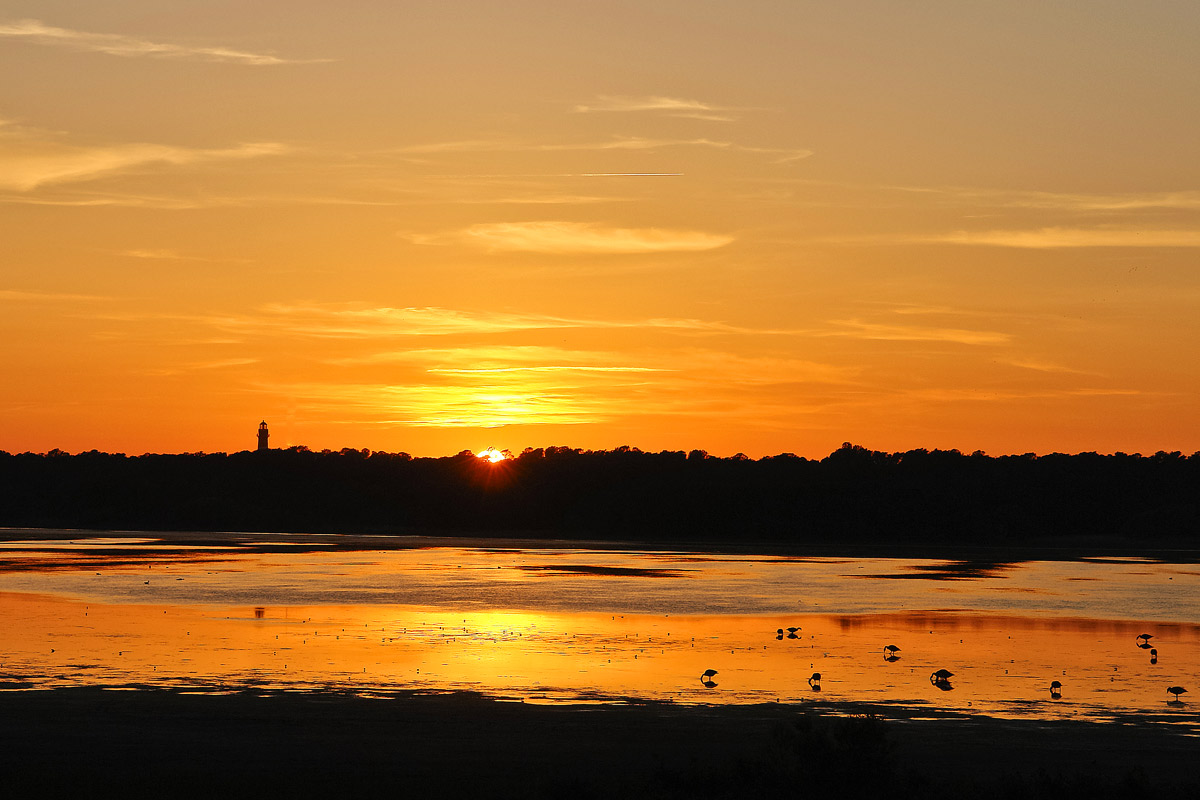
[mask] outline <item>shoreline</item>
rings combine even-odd
[[[195,690],[72,688],[0,692],[0,772],[18,796],[117,796],[145,790],[172,796],[337,796],[409,793],[441,796],[532,797],[573,796],[737,797],[768,796],[797,781],[813,789],[872,789],[876,780],[938,798],[968,790],[1021,789],[1015,796],[1094,797],[1124,785],[1164,797],[1193,795],[1200,786],[1195,734],[1132,719],[1116,723],[1021,721],[957,714],[849,703],[686,706],[668,703],[541,705],[486,698],[472,693],[398,694],[382,699],[327,692],[268,692],[253,690],[211,695]]]
[[[1200,549],[1191,542],[1165,540],[1154,546],[1130,538],[1112,537],[1065,537],[1036,544],[979,545],[933,541],[909,543],[887,541],[828,544],[801,543],[791,544],[772,540],[728,542],[714,539],[681,540],[677,539],[638,540],[571,538],[532,532],[496,531],[469,531],[456,536],[443,533],[326,533],[238,531],[186,531],[138,529],[87,529],[0,527],[0,541],[67,541],[82,539],[154,537],[181,546],[241,545],[244,550],[271,550],[278,547],[292,553],[313,550],[365,551],[455,547],[478,549],[549,549],[622,550],[797,558],[913,558],[943,560],[968,564],[989,564],[1034,561],[1071,561],[1090,558],[1111,559],[1151,559],[1168,563],[1200,563]],[[94,549],[122,552],[120,543]]]

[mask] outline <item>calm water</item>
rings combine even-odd
[[[0,689],[81,685],[194,687],[198,692],[249,687],[308,690],[333,688],[382,695],[399,690],[468,690],[540,703],[648,699],[694,703],[847,700],[1030,718],[1141,718],[1200,730],[1200,716],[1190,703],[1169,703],[1168,685],[1189,686],[1200,704],[1200,565],[1139,559],[1093,559],[984,565],[925,559],[852,559],[733,555],[545,546],[465,546],[415,539],[247,535],[0,533]],[[955,673],[947,685],[929,682],[937,668]],[[1151,633],[1157,659],[1135,637]],[[1050,697],[1051,680],[1063,683],[1060,700]],[[884,658],[889,643],[900,648],[892,661]],[[709,668],[718,672],[706,686],[700,675]]]

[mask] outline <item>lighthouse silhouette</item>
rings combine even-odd
[[[269,449],[268,443],[269,433],[267,424],[264,419],[260,424],[258,430],[258,440],[257,449],[260,453]]]

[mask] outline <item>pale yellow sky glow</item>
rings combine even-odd
[[[972,3],[792,2],[593,4],[532,0],[507,3],[367,0],[345,10],[317,0],[267,0],[252,4],[131,0],[92,4],[14,0],[0,10],[0,450],[231,451],[252,447],[258,420],[270,421],[273,445],[373,449],[432,455],[558,445],[822,456],[847,440],[884,450],[935,447],[1002,452],[1200,450],[1200,136],[1200,6],[1184,0]]]

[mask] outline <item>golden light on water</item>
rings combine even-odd
[[[13,688],[84,685],[294,689],[375,692],[468,690],[534,702],[573,702],[638,698],[690,703],[798,702],[811,698],[882,703],[1007,717],[1112,719],[1124,714],[1176,714],[1171,721],[1200,728],[1195,712],[1165,706],[1165,686],[1190,684],[1200,651],[1200,568],[1140,560],[1017,563],[964,580],[915,580],[929,573],[929,559],[797,558],[581,548],[500,541],[460,548],[415,541],[394,550],[311,550],[331,544],[323,537],[213,535],[208,543],[157,537],[88,537],[72,535],[7,542],[0,549],[0,609],[5,680]],[[949,684],[932,684],[928,676],[940,668],[955,673]],[[1152,634],[1157,657],[1137,637]],[[1060,699],[1048,690],[1055,679],[1064,686]],[[821,672],[819,689],[805,679]],[[706,670],[717,670],[713,681],[700,680]]]

